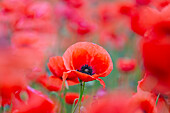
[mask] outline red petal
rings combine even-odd
[[[63,76],[63,72],[66,72],[67,71],[64,65],[63,58],[60,56],[56,56],[58,57],[51,57],[49,60],[48,66],[50,70],[54,75],[58,77],[62,77]]]
[[[96,79],[96,78],[93,77],[87,74],[81,72],[75,71],[70,71],[66,74],[69,74],[69,76],[75,76],[79,78],[81,80],[85,82],[92,81]]]
[[[102,79],[98,78],[95,80],[98,80],[103,87],[104,89],[105,87],[105,83]]]

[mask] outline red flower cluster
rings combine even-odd
[[[53,0],[0,0],[0,112],[7,113],[65,113],[69,112],[73,113],[77,112],[82,113],[170,113],[170,0],[131,0],[127,1],[119,0],[110,1],[96,0],[61,0],[57,1]],[[99,81],[103,88],[99,89],[99,84],[95,80]],[[117,62],[113,66],[112,58]],[[112,73],[113,67],[116,67]],[[122,76],[128,74],[130,76]]]

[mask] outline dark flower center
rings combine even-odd
[[[94,74],[93,71],[92,67],[85,64],[85,65],[82,66],[80,70],[77,70],[77,71],[88,74],[89,75],[93,75]]]

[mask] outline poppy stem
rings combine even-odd
[[[160,96],[160,93],[159,93],[156,100],[155,106],[157,106],[158,101]]]
[[[79,101],[80,99],[79,104],[79,113],[80,113],[81,103],[82,97],[84,92],[85,82],[82,83],[84,84],[80,86],[81,88],[81,93],[80,98]]]
[[[82,82],[80,79],[80,90],[79,97],[78,101],[76,105],[71,113],[74,113],[76,109],[78,106],[79,103],[79,113],[80,113],[81,102],[83,95],[85,86],[85,82]]]
[[[1,110],[0,111],[3,113],[4,113],[4,108],[5,107],[1,106]]]

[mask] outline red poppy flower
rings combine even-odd
[[[139,92],[135,94],[131,99],[131,103],[130,103],[133,107],[134,105],[134,110],[137,111],[142,111],[146,113],[157,113],[157,111],[155,107],[155,99],[151,96],[153,95],[148,92],[145,93]]]
[[[105,4],[107,3],[99,5],[97,9],[98,9],[99,21],[100,21],[102,25],[108,25],[114,22],[114,18],[116,13],[115,8],[114,6],[113,8],[113,3],[111,4]],[[113,9],[114,7],[114,11]]]
[[[77,0],[79,1],[75,0],[62,0],[64,1],[68,4],[67,5],[75,8],[79,8],[83,6],[85,1],[83,0]]]
[[[54,23],[53,22],[48,20],[48,21],[41,19],[30,19],[26,18],[22,19],[20,17],[20,19],[12,24],[14,26],[12,26],[15,31],[25,30],[29,31],[27,30],[31,30],[39,32],[50,33],[54,33],[56,29],[54,26]],[[45,26],[47,27],[42,27]]]
[[[112,71],[113,67],[112,61],[110,57],[110,56],[106,50],[96,44],[88,42],[78,42],[67,49],[64,54],[63,57],[56,57],[59,59],[54,61],[56,61],[56,63],[53,63],[53,66],[51,66],[52,72],[59,73],[58,77],[59,76],[61,76],[60,71],[62,69],[66,71],[65,76],[70,79],[74,79],[78,77],[81,80],[85,82],[91,81],[93,80],[97,80],[101,81],[101,85],[102,84],[105,86],[103,81],[99,78],[97,77],[104,77],[108,75]],[[65,68],[61,68],[60,67],[66,67]],[[51,65],[51,62],[48,64]],[[59,68],[60,68],[59,72],[58,69]],[[50,58],[53,59],[55,58]],[[64,65],[66,66],[63,66]]]
[[[11,39],[12,44],[13,44],[17,47],[31,47],[32,45],[36,46],[35,45],[38,41],[40,36],[35,32],[17,32],[13,33],[13,35]]]
[[[160,18],[159,15],[159,11],[155,9],[147,7],[141,7],[139,8],[134,11],[132,16],[131,17],[131,29],[138,34],[142,36],[143,36],[147,29],[149,28],[157,22],[158,22]]]
[[[101,33],[100,40],[99,39],[100,44],[104,45],[108,45],[109,42],[110,44],[111,47],[119,50],[122,49],[127,41],[127,37],[123,34],[120,35],[115,33],[112,31],[105,31]]]
[[[169,34],[170,28],[170,22],[161,22],[153,26],[153,28],[148,31],[145,38],[141,40],[141,48],[143,59],[144,65],[146,70],[149,74],[150,75],[155,76],[159,81],[160,82],[166,87],[170,87],[170,72],[169,68],[170,60],[170,40]]]
[[[79,93],[68,92],[65,96],[65,100],[67,104],[73,104],[74,102],[75,100],[75,103],[75,105],[78,101],[79,97]],[[81,101],[84,101],[84,97],[86,99],[89,97],[87,96],[83,96]],[[76,99],[77,99],[76,102],[75,99]]]
[[[54,113],[55,104],[54,106],[54,104],[48,97],[44,95],[40,92],[35,90],[30,87],[27,87],[27,91],[26,92],[28,93],[28,97],[25,101],[15,98],[13,100],[12,113]]]
[[[138,86],[137,93],[133,95],[131,99],[129,104],[134,107],[133,108],[133,109],[135,113],[139,113],[137,112],[142,113],[142,112],[149,113],[168,113],[168,107],[166,105],[165,100],[161,97],[159,97],[158,102],[156,107],[155,104],[156,106],[157,95],[156,95],[153,93],[148,92],[141,90]]]
[[[155,7],[160,10],[161,10],[165,7],[170,4],[170,1],[168,0],[160,0],[162,1],[158,0],[153,0],[152,2]]]
[[[151,3],[152,0],[136,0],[136,3],[139,5],[149,5],[147,4]]]
[[[33,51],[21,50],[17,50],[13,51],[13,49],[5,48],[0,48],[1,53],[0,54],[0,95],[2,98],[2,102],[3,106],[6,104],[10,104],[12,94],[19,90],[25,89],[27,84],[28,84],[28,78],[27,78],[30,73],[36,65],[34,64],[37,60],[39,57],[38,58],[34,56],[34,59],[33,56]]]
[[[86,113],[133,113],[135,112],[130,112],[132,107],[132,106],[129,107],[128,105],[130,97],[128,93],[126,92],[121,92],[117,91],[119,92],[114,92],[110,94],[108,94],[103,97],[101,97],[97,100],[92,101],[92,103],[88,103],[86,107],[87,110]]]
[[[138,89],[142,89],[144,91],[148,91],[153,93],[156,94],[160,93],[160,97],[164,98],[164,99],[169,106],[170,104],[170,94],[169,87],[164,87],[166,86],[162,84],[156,77],[152,76],[150,76],[147,72],[144,77],[141,81],[138,82]]]
[[[123,2],[118,3],[117,5],[119,9],[119,12],[122,14],[129,16],[131,16],[131,15],[133,11],[135,6],[134,3],[128,2],[123,1]]]
[[[26,11],[26,15],[30,18],[30,17],[33,18],[38,18],[46,20],[48,20],[52,18],[52,7],[50,3],[48,2],[42,1],[40,2],[34,2],[28,7]]]
[[[137,63],[135,59],[119,58],[117,61],[117,67],[120,71],[124,72],[128,72],[133,71],[136,67],[136,63]]]
[[[94,24],[93,24],[88,21],[86,21],[86,20],[79,17],[74,18],[73,20],[69,21],[68,28],[69,30],[73,31],[77,34],[82,36],[88,34],[92,32],[95,27],[94,28]]]
[[[31,3],[32,3],[33,0],[3,0],[1,1],[1,5],[4,9],[5,7],[5,11],[12,12],[23,12],[23,14],[27,6]],[[17,7],[14,7],[14,3],[16,6]]]

